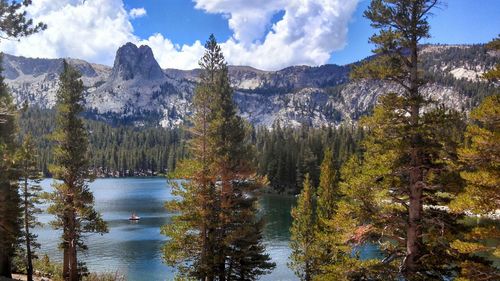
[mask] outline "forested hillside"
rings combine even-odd
[[[104,122],[90,119],[86,119],[85,125],[88,130],[90,146],[89,152],[91,161],[90,165],[95,172],[97,176],[149,176],[158,175],[174,169],[177,161],[185,156],[185,138],[182,129],[174,129],[147,127],[119,126],[112,126]],[[53,144],[51,134],[54,130],[55,118],[55,111],[51,109],[29,108],[20,117],[21,138],[27,132],[34,136],[39,154],[38,165],[40,169],[46,176],[50,176],[49,167],[53,162],[52,148]]]
[[[344,125],[337,127],[329,127],[317,128],[305,126],[299,128],[289,127],[283,127],[278,123],[271,128],[261,127],[256,128],[249,126],[251,131],[249,140],[255,147],[255,159],[251,159],[257,164],[259,174],[267,177],[274,188],[280,192],[297,192],[305,174],[309,173],[313,182],[317,183],[319,179],[319,172],[318,168],[325,150],[329,148],[334,152],[334,157],[337,168],[344,163],[346,159],[358,150],[358,144],[363,136],[363,131],[354,125]],[[186,146],[190,134],[183,128],[141,127],[122,125],[114,126],[102,121],[87,118],[85,123],[89,133],[91,166],[98,177],[153,176],[172,172],[175,168],[178,161],[188,156]],[[54,129],[55,111],[51,109],[29,108],[20,115],[21,137],[28,132],[34,136],[36,146],[39,153],[38,166],[46,176],[50,176],[49,166],[53,163],[51,133]]]

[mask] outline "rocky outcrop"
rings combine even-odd
[[[277,71],[264,71],[245,66],[228,66],[231,84],[235,90],[235,99],[241,115],[256,125],[270,126],[278,121],[283,125],[308,124],[314,126],[333,125],[343,121],[355,120],[360,116],[371,110],[380,95],[387,92],[401,92],[397,85],[376,81],[349,81],[349,74],[352,64],[343,66],[333,65],[325,65],[316,67],[302,66],[293,66]],[[86,107],[99,118],[106,120],[111,119],[142,126],[147,122],[168,127],[178,126],[184,122],[192,112],[191,101],[200,71],[198,69],[187,71],[172,69],[161,70],[149,46],[138,46],[128,43],[118,49],[113,67],[104,66],[74,59],[68,59],[69,63],[78,68],[82,74],[82,79],[86,88]],[[458,45],[460,46],[430,45],[421,47],[422,65],[427,71],[431,81],[422,90],[426,96],[454,108],[467,108],[474,93],[467,92],[456,85],[455,80],[464,83],[484,83],[480,77],[483,72],[492,67],[497,58],[480,46]],[[4,74],[17,103],[27,102],[48,108],[54,106],[58,80],[58,75],[62,69],[62,59],[36,59],[4,55]]]

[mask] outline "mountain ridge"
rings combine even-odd
[[[370,80],[351,81],[348,76],[353,63],[343,66],[332,64],[318,66],[292,66],[276,71],[266,71],[247,66],[228,66],[231,84],[235,90],[235,100],[242,116],[255,125],[271,126],[278,121],[282,124],[294,126],[304,124],[315,126],[335,125],[341,122],[354,120],[371,109],[380,94],[390,91],[400,91],[397,85]],[[104,120],[113,119],[136,125],[154,124],[166,127],[177,126],[185,122],[192,113],[190,103],[200,70],[162,69],[155,59],[150,46],[138,46],[128,43],[118,49],[113,67],[90,63],[77,59],[67,59],[81,72],[86,91],[86,107],[99,118]],[[480,77],[483,72],[492,67],[496,58],[496,54],[488,54],[483,45],[423,45],[421,49],[422,64],[428,74],[432,77],[431,81],[423,90],[424,94],[452,107],[459,108],[468,108],[475,97],[461,88],[476,87],[485,83]],[[54,106],[58,75],[62,68],[62,59],[34,59],[4,54],[4,75],[17,103],[20,104],[26,100],[30,103],[41,107],[50,108]]]

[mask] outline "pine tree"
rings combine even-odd
[[[233,91],[230,84],[227,66],[214,37],[212,35],[207,46],[216,54],[221,53],[214,56],[222,58],[219,64],[220,69],[216,74],[216,84],[214,100],[211,105],[211,110],[213,117],[209,124],[209,146],[212,151],[213,162],[211,166],[211,171],[218,180],[217,185],[220,198],[220,223],[216,239],[223,242],[218,251],[219,280],[256,280],[260,275],[268,273],[275,265],[269,261],[269,256],[265,253],[265,248],[262,243],[262,233],[263,223],[256,218],[257,210],[255,206],[257,197],[253,193],[254,189],[258,187],[258,179],[254,178],[255,170],[251,161],[253,157],[251,148],[247,136],[248,132],[242,119],[237,115],[236,106],[233,100]]]
[[[11,278],[11,260],[13,255],[16,238],[20,234],[20,230],[19,210],[17,204],[19,201],[19,196],[17,192],[17,187],[14,183],[17,176],[12,170],[12,163],[15,150],[14,137],[16,129],[15,111],[9,94],[2,75],[0,75],[0,276]],[[30,35],[46,28],[46,24],[40,23],[34,25],[32,20],[27,18],[27,13],[24,9],[31,4],[31,0],[26,0],[21,2],[0,0],[0,39],[14,39]],[[1,67],[3,59],[0,53],[0,74],[4,68]]]
[[[302,190],[298,198],[297,205],[292,209],[291,213],[293,221],[290,231],[291,232],[290,245],[292,252],[290,258],[289,256],[290,261],[288,265],[302,281],[311,281],[315,273],[315,267],[314,260],[315,250],[314,246],[316,217],[315,210],[315,192],[308,173],[305,177]]]
[[[337,172],[334,166],[333,152],[329,149],[327,149],[324,154],[324,157],[320,167],[320,179],[317,194],[317,211],[318,221],[326,221],[330,219],[335,212],[336,208],[336,203],[339,198],[338,186],[337,185],[338,181]]]
[[[422,258],[424,254],[423,230],[424,212],[423,207],[425,200],[424,194],[429,187],[426,182],[426,171],[433,168],[427,150],[432,144],[427,139],[422,108],[430,102],[425,100],[420,91],[421,87],[424,83],[419,65],[418,46],[420,39],[429,37],[430,26],[427,19],[431,10],[438,4],[438,0],[401,0],[397,1],[381,0],[373,0],[364,15],[372,22],[371,26],[381,31],[369,39],[377,46],[374,52],[378,55],[376,58],[362,65],[354,70],[353,77],[363,77],[393,81],[401,87],[403,91],[401,98],[395,97],[391,103],[396,106],[388,110],[403,110],[407,112],[409,117],[395,115],[393,117],[403,121],[400,127],[392,126],[386,129],[404,131],[406,133],[401,143],[401,152],[408,156],[399,164],[401,172],[406,174],[408,181],[402,184],[401,191],[409,201],[406,207],[408,216],[404,235],[405,245],[403,264],[401,270],[406,277],[415,275],[422,270]]]
[[[459,159],[464,167],[461,176],[466,182],[466,188],[449,204],[452,210],[459,213],[470,212],[475,215],[486,216],[493,214],[500,208],[500,171],[499,167],[500,145],[500,95],[496,94],[485,99],[482,104],[471,113],[471,124],[467,126],[466,137],[471,142],[459,150]],[[500,237],[500,231],[496,225],[483,225],[479,224],[463,236],[453,242],[451,246],[461,253],[469,255],[469,259],[464,259],[461,263],[460,280],[500,280],[500,271],[490,263],[479,260],[475,255],[479,254],[492,256],[500,259],[500,250],[493,245],[488,245],[486,241]]]
[[[327,266],[337,263],[343,258],[345,254],[342,250],[341,241],[338,241],[338,224],[335,220],[335,216],[337,212],[337,205],[340,199],[340,194],[338,184],[338,178],[334,163],[333,154],[332,150],[328,149],[324,152],[324,157],[320,169],[320,180],[317,192],[317,203],[316,207],[317,221],[315,225],[315,251],[314,256],[316,268],[315,269],[318,273],[317,277],[321,280],[327,277],[321,274],[325,272]]]
[[[250,164],[251,155],[247,140],[247,133],[242,120],[237,114],[229,81],[226,63],[213,34],[206,43],[206,52],[200,62],[202,71],[193,101],[195,109],[193,120],[193,126],[190,131],[193,136],[190,145],[192,159],[182,161],[178,165],[174,176],[189,180],[181,184],[174,184],[174,192],[182,200],[167,202],[167,208],[181,212],[173,220],[172,224],[163,227],[162,232],[171,238],[164,247],[164,258],[166,263],[179,269],[181,277],[191,277],[201,280],[254,280],[274,267],[268,256],[263,253],[265,249],[262,243],[262,222],[256,219],[255,197],[249,194],[255,186],[252,181],[254,172]]]
[[[77,70],[64,61],[63,70],[59,78],[60,82],[57,94],[57,112],[56,129],[53,135],[53,139],[56,144],[54,151],[55,164],[50,169],[55,179],[61,181],[53,183],[54,192],[49,196],[52,204],[47,211],[57,217],[52,223],[54,227],[62,230],[63,268],[63,277],[67,280],[76,281],[81,279],[83,273],[79,270],[83,263],[78,261],[77,254],[79,250],[88,249],[83,240],[83,233],[107,233],[107,227],[100,214],[94,210],[93,205],[94,200],[93,195],[87,184],[92,178],[89,172],[88,143],[88,135],[80,115],[83,110],[83,85]]]
[[[16,110],[3,78],[0,74],[0,276],[11,278],[11,267],[12,257],[14,256],[15,246],[21,230],[20,209],[19,205],[20,201],[17,182],[18,173],[16,172],[14,155],[17,148],[15,141],[16,127]],[[0,55],[0,66],[3,58]]]
[[[46,25],[40,22],[35,25],[33,24],[33,20],[27,17],[26,7],[32,4],[32,0],[14,1],[0,0],[0,39],[13,39],[28,36],[32,34],[40,31],[46,29]]]
[[[193,99],[194,113],[191,120],[193,124],[189,131],[193,137],[189,143],[191,159],[186,159],[178,163],[175,172],[169,175],[173,178],[182,178],[188,181],[184,183],[171,182],[173,193],[182,199],[167,202],[166,207],[170,210],[180,212],[173,219],[172,223],[162,227],[162,233],[170,238],[163,248],[163,258],[167,264],[178,268],[181,277],[191,277],[201,280],[215,280],[217,274],[216,262],[215,258],[217,241],[215,236],[218,222],[217,210],[219,209],[217,200],[215,183],[216,179],[210,174],[210,166],[211,160],[209,142],[209,126],[213,116],[211,105],[215,99],[213,89],[215,85],[215,76],[219,69],[217,68],[220,61],[219,54],[210,50],[209,42],[205,45],[207,51],[200,61],[202,72],[200,76],[200,82],[196,87]]]
[[[36,206],[36,205],[41,203],[40,198],[42,187],[41,189],[40,182],[42,178],[37,166],[37,153],[31,136],[27,134],[22,145],[16,154],[16,165],[20,173],[20,180],[22,187],[21,193],[22,197],[21,207],[23,210],[23,217],[24,227],[22,235],[25,245],[25,256],[27,275],[27,281],[33,281],[33,260],[37,257],[34,249],[41,247],[36,241],[37,235],[32,233],[31,230],[35,227],[41,225],[36,219],[36,215],[41,213],[41,209]]]
[[[456,148],[460,136],[454,137],[453,130],[459,122],[460,115],[441,107],[431,108],[420,117],[420,147],[426,152],[422,164],[426,172],[421,180],[422,198],[422,217],[419,223],[420,238],[425,237],[419,246],[422,255],[416,262],[416,274],[410,274],[405,270],[406,256],[409,250],[407,246],[411,216],[409,204],[412,194],[409,188],[411,180],[410,174],[413,170],[410,154],[413,149],[406,139],[414,129],[409,121],[410,116],[406,114],[408,107],[404,97],[392,93],[380,98],[372,116],[363,119],[362,124],[370,131],[363,144],[365,151],[361,159],[350,164],[350,169],[342,169],[346,174],[341,176],[345,179],[341,189],[343,198],[338,211],[346,219],[338,218],[337,223],[346,226],[344,231],[349,231],[352,237],[345,241],[357,247],[370,243],[376,243],[384,256],[383,260],[373,260],[361,262],[347,261],[350,267],[345,274],[355,279],[364,278],[397,280],[399,278],[410,280],[442,279],[456,273],[451,264],[456,264],[460,259],[460,255],[449,250],[451,241],[464,230],[459,223],[460,215],[453,214],[440,207],[447,205],[461,185],[460,179],[448,162],[456,161]]]

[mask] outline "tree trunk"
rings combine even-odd
[[[69,255],[69,246],[70,242],[69,235],[69,212],[65,210],[63,221],[63,246],[63,278],[65,281],[69,280],[69,272],[70,268],[69,263],[70,258]]]
[[[70,262],[69,279],[71,281],[78,281],[79,279],[78,269],[77,254],[76,245],[76,241],[73,240],[71,243],[72,244],[70,248],[69,254],[70,258]]]
[[[11,262],[10,258],[8,254],[4,252],[5,253],[0,253],[0,276],[8,278],[10,278],[12,277],[11,270]]]
[[[76,216],[74,212],[71,212],[70,222],[69,227],[70,238],[71,238],[69,242],[69,281],[78,281],[79,279],[78,269],[77,254],[76,228],[75,221],[75,216]]]
[[[69,255],[68,242],[65,242],[65,244],[63,250],[63,278],[64,280],[68,280],[69,276]]]
[[[311,272],[310,265],[308,261],[307,260],[305,264],[304,281],[310,281],[311,279]]]
[[[420,248],[422,244],[421,233],[422,202],[422,197],[421,174],[420,169],[416,167],[413,167],[410,176],[411,183],[410,190],[409,218],[407,232],[407,252],[405,260],[405,271],[410,274],[414,273],[417,269],[417,263],[421,253]]]
[[[410,157],[409,192],[409,201],[407,233],[406,248],[407,253],[404,262],[404,271],[408,277],[417,271],[417,266],[418,260],[421,254],[422,239],[421,232],[422,234],[421,223],[423,207],[422,197],[423,191],[423,175],[422,171],[423,159],[421,148],[422,137],[418,132],[421,104],[421,97],[419,91],[418,64],[418,41],[415,36],[412,41],[411,51],[410,88],[409,94],[411,105],[410,125],[418,131],[411,136],[410,153]]]
[[[27,176],[25,176],[24,189],[24,222],[26,241],[26,249],[27,261],[26,259],[27,265],[27,281],[33,281],[33,267],[32,262],[31,243],[28,218],[29,214],[28,193],[28,183]]]

